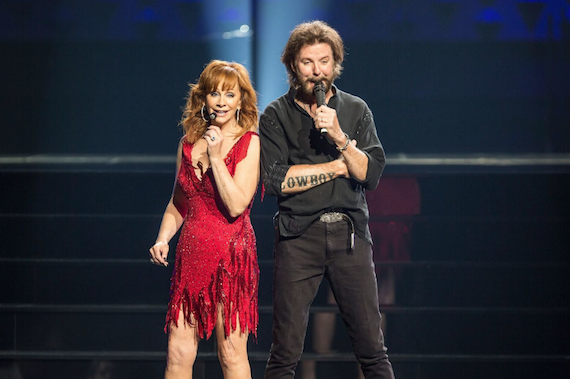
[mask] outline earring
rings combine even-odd
[[[206,122],[210,121],[209,120],[209,119],[206,118],[204,114],[205,111],[203,110],[207,107],[204,105],[203,106],[201,109],[201,113],[202,119]]]
[[[238,108],[236,112],[236,122],[239,126],[240,113],[240,109]]]

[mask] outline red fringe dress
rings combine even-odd
[[[201,181],[198,177],[192,164],[191,154],[193,146],[184,139],[181,164],[177,180],[187,198],[188,211],[185,217],[176,250],[175,268],[171,279],[170,300],[166,317],[166,330],[172,321],[178,325],[180,310],[183,310],[184,322],[190,324],[193,319],[200,338],[209,338],[215,326],[218,306],[223,310],[225,336],[236,329],[238,321],[242,332],[250,332],[257,336],[259,267],[257,261],[256,240],[250,218],[252,202],[246,210],[236,218],[232,218],[228,213],[217,191],[211,169],[203,173]],[[253,132],[247,132],[232,147],[225,159],[229,172],[233,177],[237,165],[246,155]]]

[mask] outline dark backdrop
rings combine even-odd
[[[287,89],[282,78],[259,74],[265,62],[277,62],[278,56],[268,56],[256,41],[266,38],[280,44],[298,19],[323,18],[337,28],[345,39],[347,53],[344,72],[338,83],[340,87],[364,98],[373,110],[382,139],[389,153],[545,153],[570,151],[570,47],[570,12],[566,1],[516,1],[370,1],[290,2],[292,8],[305,4],[306,14],[297,11],[288,23],[286,14],[271,24],[254,19],[286,5],[281,1],[245,1],[241,7],[214,0],[209,6],[221,8],[210,16],[217,27],[209,26],[200,15],[210,11],[203,1],[96,1],[84,3],[69,1],[12,1],[0,4],[0,49],[2,133],[0,154],[66,153],[83,154],[172,154],[180,131],[177,125],[189,82],[195,81],[205,63],[222,55],[214,46],[224,44],[223,31],[238,29],[242,23],[261,27],[240,39],[231,39],[227,46],[250,44],[252,58],[242,58],[245,48],[227,58],[240,60],[250,69],[260,95],[262,109],[271,99],[267,88]]]
[[[120,378],[154,378],[162,376],[167,339],[163,327],[170,272],[148,264],[147,255],[174,181],[174,155],[181,132],[178,123],[188,86],[211,58],[234,59],[249,67],[262,107],[287,89],[279,54],[291,28],[300,21],[318,18],[330,22],[344,37],[347,53],[339,87],[364,98],[374,113],[378,131],[390,159],[401,155],[439,156],[477,153],[498,158],[518,154],[570,153],[570,3],[566,0],[534,1],[502,0],[234,0],[1,0],[0,11],[0,164],[0,191],[0,377],[6,367],[20,367],[24,378],[85,378],[100,358],[113,361]],[[401,266],[396,307],[383,308],[388,315],[388,344],[398,378],[567,378],[570,351],[568,249],[570,243],[569,164],[553,165],[404,165],[389,161],[385,176],[413,175],[421,187],[421,215],[402,218],[413,222],[412,261]],[[249,347],[254,377],[261,377],[271,341],[271,288],[274,198],[259,201],[259,192],[252,211],[261,268],[259,339]],[[68,164],[10,164],[10,156],[40,154],[100,155],[157,154],[167,158],[138,164],[83,164],[79,157]],[[356,372],[347,335],[338,317],[334,346],[341,360],[319,364],[322,377],[350,378]],[[202,370],[211,378],[221,378],[212,339],[200,346]],[[314,352],[309,329],[307,353]]]

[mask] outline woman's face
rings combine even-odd
[[[209,114],[215,113],[216,117],[211,123],[218,126],[224,126],[231,122],[236,120],[236,113],[241,105],[241,93],[237,83],[231,88],[224,90],[224,83],[220,83],[217,89],[207,94],[206,99],[206,103]]]

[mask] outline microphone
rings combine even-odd
[[[322,81],[317,81],[314,85],[313,92],[316,99],[317,107],[319,107],[323,105],[327,105],[325,103],[325,87]],[[328,133],[327,129],[325,128],[321,128],[320,131],[322,133]]]
[[[215,120],[217,116],[218,115],[214,112],[210,114],[209,117],[210,120]]]

